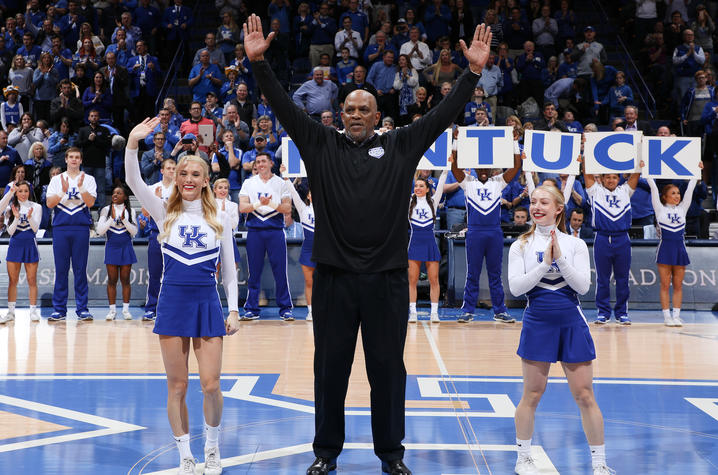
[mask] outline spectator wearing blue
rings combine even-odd
[[[684,135],[695,137],[702,137],[704,132],[704,125],[701,120],[706,104],[715,100],[715,90],[713,86],[707,84],[707,73],[703,70],[698,70],[694,76],[696,84],[695,87],[691,87],[682,98],[680,110],[680,117],[685,128]],[[704,159],[704,164],[710,159]]]
[[[632,226],[645,226],[654,224],[655,217],[653,207],[651,201],[650,188],[646,179],[644,178],[639,178],[636,189],[630,199],[631,205]],[[623,176],[626,180],[628,175],[627,174]]]
[[[574,12],[570,9],[568,0],[561,0],[560,5],[560,9],[554,13],[554,18],[557,22],[558,30],[557,37],[558,43],[563,45],[566,39],[571,39],[575,38],[577,32],[575,27],[576,23],[576,17]]]
[[[422,21],[418,18],[416,13],[418,9],[412,8],[407,8],[404,14],[404,17],[407,28],[406,27],[406,32],[410,31],[412,27],[418,28],[420,36],[421,41],[426,42],[427,40],[427,34],[426,29]],[[420,7],[419,2],[415,2],[415,7]],[[402,45],[398,45],[397,48],[398,48]],[[399,18],[399,23],[401,20]]]
[[[41,9],[39,4],[39,0],[30,0],[27,5],[25,16],[26,22],[31,24],[37,27],[39,27],[46,18],[46,14]]]
[[[566,48],[563,52],[564,61],[559,64],[558,72],[559,78],[576,78],[578,75],[578,71],[577,66],[573,59],[573,49]]]
[[[266,150],[275,153],[279,147],[280,143],[275,132],[274,133],[271,117],[267,115],[260,115],[257,120],[257,125],[249,142],[250,148],[254,147],[256,138],[260,136],[265,137],[266,146]]]
[[[73,133],[71,123],[68,119],[64,118],[60,121],[59,127],[48,139],[48,156],[55,167],[63,168],[65,165],[65,152],[71,147],[76,146],[77,134]]]
[[[170,153],[177,143],[182,138],[178,127],[170,123],[171,113],[168,108],[163,108],[159,111],[158,115],[160,122],[150,134],[145,139],[145,145],[149,148],[153,148],[155,144],[154,139],[154,135],[157,133],[163,133],[165,138],[163,146]]]
[[[323,53],[334,55],[334,40],[337,29],[337,25],[336,20],[329,15],[329,6],[326,2],[322,2],[319,7],[318,11],[314,11],[310,31],[310,40],[309,55],[311,66],[314,67],[318,65],[320,56]]]
[[[486,102],[489,103],[491,110],[496,110],[498,103],[498,95],[503,87],[504,78],[503,73],[499,67],[495,65],[496,61],[496,56],[494,52],[490,52],[488,63],[482,71],[482,74],[478,82],[478,83],[484,90]]]
[[[197,66],[200,62],[200,56],[203,51],[207,51],[209,55],[209,63],[214,64],[223,69],[226,65],[225,57],[223,52],[216,44],[216,36],[214,32],[207,32],[204,40],[205,46],[197,50],[192,61],[192,66]]]
[[[121,13],[120,21],[120,25],[115,28],[111,37],[111,41],[114,42],[116,38],[117,32],[120,30],[124,30],[127,35],[127,39],[128,43],[132,44],[136,44],[138,40],[145,39],[146,42],[148,39],[143,38],[141,29],[139,27],[132,24],[132,14],[128,11]]]
[[[238,71],[237,84],[242,83],[246,84],[248,89],[249,97],[254,97],[255,83],[251,68],[251,64],[245,54],[243,45],[239,43],[234,47],[235,58],[230,62],[230,66],[236,67]]]
[[[280,31],[285,34],[290,34],[291,30],[291,21],[290,17],[291,13],[290,6],[286,0],[272,0],[268,7],[268,13],[270,20],[278,19],[280,23]]]
[[[625,106],[633,104],[634,99],[631,87],[625,83],[625,73],[622,71],[618,71],[615,80],[616,81],[615,85],[611,87],[607,95],[601,100],[601,105],[608,106],[609,116],[609,122],[613,120],[613,118],[622,116]],[[703,102],[697,112],[697,120],[699,121],[702,110]]]
[[[397,51],[400,51],[402,45],[410,40],[409,33],[409,27],[407,21],[403,18],[399,18],[396,25],[394,27],[394,33],[391,39],[391,43]],[[421,37],[421,31],[417,28],[419,37]]]
[[[176,105],[175,99],[171,97],[166,97],[163,102],[163,108],[169,110],[171,115],[170,114],[169,124],[175,127],[179,130],[181,126],[185,119],[178,111]]]
[[[345,26],[344,19],[348,17],[351,18],[352,29],[359,32],[363,44],[367,44],[369,37],[369,20],[367,15],[363,12],[359,10],[359,0],[349,0],[349,9],[340,16],[339,23]]]
[[[531,27],[526,20],[522,17],[520,7],[512,7],[510,14],[510,18],[504,21],[502,25],[502,31],[504,40],[507,44],[509,49],[509,57],[514,58],[523,52],[524,44],[532,39]]]
[[[28,30],[34,37],[35,44],[39,46],[42,51],[49,51],[52,47],[52,38],[56,36],[53,30],[53,24],[51,20],[44,20],[40,27],[30,24],[28,26]]]
[[[495,61],[501,72],[503,84],[498,94],[499,96],[499,103],[503,105],[512,106],[514,105],[514,84],[512,74],[514,71],[514,60],[508,56],[509,50],[509,45],[505,42],[499,43],[498,52],[498,56],[496,56]]]
[[[322,69],[314,68],[313,79],[305,82],[293,95],[293,100],[296,105],[304,110],[313,118],[319,122],[321,119],[321,113],[326,110],[334,111],[336,109],[334,105],[336,101],[338,93],[337,85],[329,81],[324,81],[324,75]]]
[[[225,68],[224,71],[225,80],[220,89],[219,93],[220,103],[225,104],[236,98],[236,87],[239,83],[238,79],[239,73],[237,66],[232,65]]]
[[[381,62],[386,51],[392,51],[396,58],[397,52],[393,45],[387,41],[387,37],[385,31],[379,30],[375,35],[376,43],[368,45],[364,53],[364,64],[371,69],[372,65],[378,62]]]
[[[199,63],[194,66],[189,74],[188,86],[192,89],[193,96],[193,100],[204,104],[206,97],[209,92],[217,92],[222,85],[222,73],[217,64],[210,63],[210,53],[207,49],[199,51]]]
[[[262,116],[265,116],[269,118],[271,125],[271,130],[276,131],[278,127],[277,120],[273,110],[266,97],[263,93],[260,93],[260,100],[257,105],[258,123]],[[326,74],[325,79],[326,81]]]
[[[242,152],[234,141],[234,135],[231,130],[225,129],[219,142],[223,145],[210,157],[212,164],[212,171],[215,173],[221,172],[221,168],[230,168],[227,177],[229,183],[229,196],[234,203],[238,202],[238,197],[242,181],[242,171],[241,164]],[[224,167],[220,165],[220,161],[223,162]]]
[[[480,108],[484,108],[490,121],[492,117],[492,110],[490,104],[484,100],[485,98],[485,92],[482,86],[478,85],[474,88],[474,93],[470,102],[467,103],[464,108],[464,125],[468,126],[476,124],[476,111]]]
[[[556,56],[550,56],[547,61],[546,66],[542,71],[542,80],[544,87],[548,87],[560,78],[558,74],[558,60]]]
[[[167,141],[164,132],[156,132],[152,133],[152,148],[143,153],[140,161],[140,165],[143,177],[146,184],[151,185],[161,180],[161,165],[164,160],[171,158],[171,150],[167,150],[166,145]]]
[[[39,58],[42,53],[42,49],[38,46],[34,44],[34,38],[31,32],[26,32],[22,38],[23,45],[17,50],[16,54],[22,56],[25,60],[27,65],[34,69],[37,65]]]
[[[207,118],[213,121],[217,127],[219,125],[223,115],[223,107],[220,106],[217,94],[213,91],[209,91],[206,95],[204,106],[202,112],[202,116]]]
[[[161,24],[161,18],[162,16],[159,10],[150,4],[150,0],[140,0],[138,6],[133,12],[136,26],[140,29],[142,38],[149,42],[151,51],[156,51],[158,34]]]
[[[148,54],[145,41],[141,40],[136,43],[137,55],[131,58],[127,66],[130,79],[130,97],[133,103],[132,113],[132,118],[135,123],[141,122],[144,118],[154,116],[154,106],[161,83],[162,76],[159,62],[157,58]]]
[[[241,162],[242,170],[242,182],[253,175],[252,170],[257,154],[262,153],[268,154],[274,163],[275,157],[274,153],[266,149],[267,145],[265,137],[261,135],[254,138],[254,147],[251,149],[243,153]]]
[[[98,71],[93,74],[93,83],[83,92],[82,99],[83,106],[85,110],[85,119],[87,120],[90,111],[94,110],[98,111],[101,123],[111,123],[112,119],[112,106],[113,100],[111,91],[109,85],[102,72]]]
[[[562,119],[567,128],[569,132],[576,133],[583,133],[584,130],[582,125],[579,121],[575,120],[574,110],[570,106],[563,111],[563,117]]]
[[[557,108],[559,108],[559,99],[569,99],[571,96],[574,89],[574,82],[579,80],[578,79],[564,78],[556,81],[547,88],[544,93],[544,101],[551,102]]]
[[[178,46],[181,41],[189,39],[189,28],[192,24],[192,15],[191,10],[187,7],[182,5],[183,0],[174,0],[174,4],[166,8],[163,13],[162,22],[162,27],[165,33],[166,46],[164,50],[166,56],[171,56]]]
[[[52,57],[49,53],[45,52],[40,55],[40,63],[33,73],[33,84],[34,88],[33,103],[33,108],[35,116],[42,119],[49,119],[50,113],[50,102],[56,97],[59,80],[58,72],[54,69]]]
[[[601,99],[605,97],[615,82],[615,78],[618,71],[612,66],[606,65],[597,60],[591,64],[592,75],[590,81],[591,92],[594,103],[594,109],[598,111],[601,103]],[[585,76],[579,75],[580,78],[585,78]]]
[[[4,130],[0,130],[0,189],[4,189],[10,180],[12,170],[17,166],[23,164],[22,160],[16,150],[12,147],[8,145],[8,133]]]
[[[24,112],[23,106],[19,101],[19,89],[12,85],[10,85],[3,89],[3,91],[6,101],[0,104],[0,124],[3,130],[8,130],[9,124],[19,124],[21,115],[22,116]]]
[[[297,14],[292,20],[292,28],[291,28],[294,38],[294,57],[309,58],[309,49],[311,38],[311,24],[313,20],[308,3],[302,1],[297,8]],[[330,57],[332,56],[329,52]]]
[[[351,58],[350,55],[349,48],[343,47],[340,52],[341,56],[341,60],[338,61],[336,65],[338,81],[341,85],[352,82],[354,69],[358,64],[355,59]]]
[[[398,111],[397,92],[393,87],[397,69],[394,63],[395,52],[391,50],[386,50],[383,55],[383,61],[374,63],[371,67],[367,76],[367,82],[375,87],[377,94],[377,102],[378,110],[382,112],[382,116],[398,117]]]
[[[519,102],[525,101],[528,97],[532,97],[536,100],[537,104],[542,104],[544,95],[544,89],[542,81],[541,73],[545,66],[545,62],[541,53],[535,50],[535,44],[531,41],[526,41],[523,46],[524,52],[515,58],[515,67],[521,78],[518,86],[519,98]]]
[[[432,0],[432,5],[426,7],[423,21],[425,29],[426,29],[427,41],[432,44],[439,38],[443,36],[448,36],[450,32],[449,29],[451,22],[451,10],[447,5],[443,4],[443,0]]]
[[[464,191],[459,185],[452,173],[449,173],[447,177],[443,192],[445,199],[447,230],[452,231],[456,231],[459,226],[466,224],[466,207]],[[464,169],[465,175],[470,175],[476,178],[476,173],[474,169]]]
[[[76,44],[79,39],[81,24],[85,21],[84,17],[80,14],[76,0],[68,3],[68,9],[66,14],[60,18],[57,25],[60,29],[60,34],[64,40],[64,44],[71,47]]]
[[[126,32],[123,30],[118,30],[115,41],[106,48],[106,55],[113,52],[116,56],[117,62],[120,66],[127,67],[129,61],[135,54],[129,43],[126,40]]]
[[[695,73],[702,68],[705,62],[705,55],[702,48],[694,43],[694,34],[692,30],[687,29],[682,32],[683,43],[677,46],[673,52],[672,60],[674,68],[674,92],[676,101],[682,100],[687,91],[695,85],[694,80]]]
[[[227,62],[231,61],[232,54],[241,37],[241,32],[240,28],[235,21],[232,12],[228,11],[224,11],[222,14],[222,23],[217,27],[216,38],[219,47],[225,56]]]

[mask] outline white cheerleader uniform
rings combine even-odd
[[[430,205],[425,196],[416,198],[416,203],[409,217],[411,231],[408,248],[408,259],[421,262],[439,262],[441,257],[434,233],[435,215],[442,197],[443,189],[448,174],[448,170],[444,170],[441,175],[435,191],[432,197],[432,204]]]
[[[655,182],[652,178],[647,178],[651,193],[652,203],[660,231],[660,239],[656,254],[656,262],[660,264],[684,266],[690,264],[684,239],[687,212],[690,206],[694,189],[697,182],[696,178],[690,180],[681,202],[677,205],[664,205],[660,199],[660,193]]]
[[[511,246],[509,256],[508,278],[510,291],[515,296],[527,295],[528,301],[524,314],[519,346],[517,354],[526,360],[550,362],[562,361],[569,363],[585,362],[595,359],[595,349],[587,321],[581,309],[578,296],[586,293],[590,286],[590,261],[586,243],[582,240],[559,231],[553,226],[537,226],[534,233],[525,242],[518,238]],[[544,261],[543,257],[551,239],[550,232],[555,229],[562,256],[550,263]]]
[[[312,202],[308,205],[303,201],[293,185],[290,184],[289,189],[293,203],[298,212],[303,230],[303,241],[299,260],[300,264],[308,267],[315,268],[315,263],[311,260],[314,235],[315,216]]]
[[[34,263],[39,261],[39,254],[36,239],[36,233],[39,227],[42,216],[42,206],[28,200],[19,203],[19,217],[15,219],[8,205],[14,194],[8,191],[0,202],[0,210],[7,209],[5,212],[5,222],[12,220],[7,230],[11,237],[9,243],[6,261],[20,263]]]
[[[132,241],[137,232],[137,225],[129,220],[132,210],[127,210],[123,204],[119,205],[113,204],[103,208],[100,213],[100,218],[96,227],[96,231],[98,235],[107,235],[104,263],[107,265],[114,265],[118,266],[129,265],[136,263],[137,259],[133,248]],[[115,218],[111,218],[111,211],[110,206],[113,206],[115,211]]]
[[[222,235],[217,235],[204,218],[201,199],[182,202],[182,212],[168,231],[161,243],[164,265],[160,293],[158,299],[154,334],[188,337],[213,337],[226,335],[221,303],[216,288],[216,266],[221,252],[224,262],[233,262],[232,241],[232,225],[223,213],[218,213],[218,220],[224,218]],[[142,179],[137,158],[137,150],[127,148],[125,154],[125,171],[128,185],[156,222],[160,233],[164,232],[164,222],[166,218],[166,205]],[[222,266],[222,278],[225,289],[229,311],[238,311],[238,289],[235,269],[231,266]]]

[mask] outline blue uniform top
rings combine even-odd
[[[268,197],[273,202],[279,204],[283,199],[291,196],[288,184],[282,179],[275,175],[272,175],[269,180],[265,181],[258,175],[254,175],[243,182],[240,192],[240,197],[247,197],[250,203],[257,205],[254,211],[248,214],[247,221],[247,229],[284,229],[284,223],[283,215],[274,208],[268,205],[259,205],[259,199],[262,197]]]
[[[119,205],[113,204],[104,207],[100,213],[100,217],[96,226],[96,231],[98,235],[106,235],[108,242],[114,241],[123,242],[130,240],[136,235],[138,227],[136,219],[132,223],[129,216],[134,216],[133,210],[128,210],[121,204]],[[115,218],[112,218],[110,206],[114,207],[115,213]]]
[[[631,226],[632,217],[631,210],[631,197],[634,191],[627,183],[618,186],[611,192],[596,180],[593,185],[585,190],[591,202],[592,216],[592,226],[597,232],[612,233],[618,233],[627,231]]]
[[[468,228],[478,230],[494,227],[495,228],[500,226],[501,219],[500,214],[500,204],[503,190],[507,185],[503,178],[503,174],[490,177],[484,184],[472,175],[466,175],[464,180],[460,183],[460,187],[464,190],[468,213],[467,218]]]
[[[52,223],[54,227],[61,226],[84,226],[89,228],[92,224],[92,219],[88,208],[82,199],[80,190],[77,184],[80,175],[73,178],[69,176],[67,172],[63,172],[62,174],[52,177],[47,190],[47,196],[62,196],[61,201],[56,207]],[[83,185],[84,189],[94,197],[97,197],[95,180],[92,175],[84,174],[84,180]],[[63,192],[61,178],[64,177],[68,182],[69,186],[67,192]]]
[[[587,246],[583,240],[558,231],[554,226],[536,226],[535,232],[525,240],[518,239],[511,245],[509,253],[508,280],[511,293],[515,296],[526,294],[529,299],[528,305],[540,309],[553,309],[579,306],[577,294],[583,295],[588,291],[591,283],[590,262]],[[556,232],[561,253],[560,257],[549,263],[543,257],[551,238],[550,233],[553,229]]]
[[[448,174],[448,170],[444,170],[441,175],[435,191],[432,196],[432,201],[431,205],[425,197],[417,197],[417,202],[413,209],[409,220],[412,232],[419,231],[429,231],[433,232],[435,221],[433,217],[437,214],[438,206],[442,197],[443,189],[447,179]]]

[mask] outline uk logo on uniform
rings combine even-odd
[[[372,157],[377,159],[382,158],[385,152],[383,148],[384,147],[374,147],[368,151],[368,154]]]
[[[620,201],[617,196],[609,195],[605,197],[609,208],[613,207],[620,208],[619,203]]]
[[[195,247],[204,249],[208,246],[201,240],[208,235],[206,233],[199,233],[200,226],[190,226],[190,232],[188,235],[187,230],[188,226],[182,224],[179,228],[179,236],[184,238],[183,247]]]
[[[79,199],[79,196],[80,194],[78,189],[73,187],[74,188],[69,189],[67,193],[68,199],[69,200],[74,200]]]
[[[673,214],[670,213],[667,215],[671,222],[670,224],[680,224],[680,222],[681,222],[678,214],[677,213],[673,213]]]

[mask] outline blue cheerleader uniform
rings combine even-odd
[[[133,247],[132,240],[137,232],[137,225],[129,221],[129,217],[133,210],[126,211],[124,205],[109,205],[103,208],[100,213],[100,218],[96,227],[96,232],[100,235],[107,235],[104,263],[107,265],[114,265],[118,266],[131,265],[138,262]],[[110,206],[114,206],[115,210],[115,218],[111,218],[111,213]]]
[[[160,244],[164,263],[161,285],[157,303],[154,333],[162,335],[189,337],[218,337],[226,334],[221,301],[216,289],[216,267],[221,252],[224,262],[233,261],[232,240],[232,226],[224,213],[219,213],[218,217],[222,222],[222,235],[217,235],[204,218],[201,199],[182,202],[182,211],[163,237],[166,214],[165,202],[154,194],[153,190],[143,182],[140,172],[136,149],[127,148],[125,154],[125,170],[128,184],[143,206],[155,220],[162,236]],[[222,279],[227,297],[227,304],[230,311],[238,311],[238,293],[235,269],[231,266],[222,266]]]
[[[299,214],[304,236],[299,259],[300,264],[308,267],[315,268],[315,263],[311,260],[313,245],[315,218],[313,204],[306,205],[294,187],[290,185],[289,188],[293,203]]]
[[[696,178],[690,180],[681,202],[677,205],[665,205],[661,203],[659,191],[652,177],[647,179],[651,192],[652,203],[660,233],[660,239],[656,254],[656,262],[659,264],[685,266],[691,263],[690,262],[684,240],[686,220],[686,214],[690,206],[694,189],[697,182]]]
[[[535,232],[525,241],[518,239],[511,246],[509,253],[508,281],[511,293],[516,297],[526,294],[528,302],[524,313],[519,345],[517,353],[521,358],[532,361],[578,363],[595,359],[595,348],[590,332],[588,323],[581,309],[577,295],[587,293],[590,286],[590,261],[587,247],[584,240],[556,231],[562,257],[549,263],[542,258],[550,241],[550,233],[555,226],[537,226]]]
[[[448,169],[441,174],[439,182],[436,187],[436,191],[433,195],[431,205],[425,197],[417,197],[415,206],[411,211],[409,218],[409,222],[411,231],[408,248],[408,259],[420,262],[439,262],[441,258],[434,232],[435,214],[442,197],[443,189],[448,173]]]
[[[24,202],[20,202],[19,212],[20,216],[16,218],[12,215],[12,211],[8,208],[5,214],[5,219],[7,223],[9,219],[13,219],[7,229],[11,237],[9,243],[6,261],[20,263],[35,263],[39,261],[39,254],[35,234],[39,227],[42,217],[42,206],[29,200]],[[0,209],[4,209],[14,194],[7,192],[0,204]]]
[[[88,285],[86,272],[89,248],[89,233],[92,220],[89,210],[82,198],[82,194],[78,184],[79,175],[73,178],[66,171],[51,178],[47,191],[47,196],[61,196],[61,200],[54,209],[52,224],[53,230],[53,249],[55,269],[55,283],[52,298],[54,312],[65,317],[67,309],[68,287],[68,276],[71,263],[73,268],[76,311],[78,315],[88,312]],[[85,174],[83,184],[85,191],[96,198],[96,183],[93,175]],[[61,177],[68,181],[68,190],[63,192]]]

